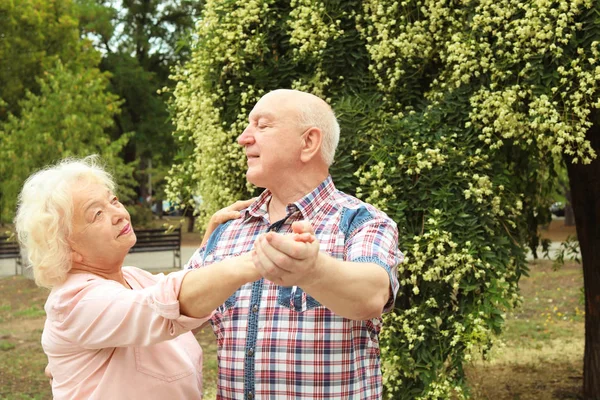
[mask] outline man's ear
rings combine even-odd
[[[301,152],[301,161],[308,162],[320,154],[323,137],[322,131],[316,127],[312,127],[307,130],[304,134],[302,151]]]

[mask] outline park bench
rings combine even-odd
[[[136,244],[130,249],[129,253],[154,252],[173,251],[173,268],[177,267],[181,268],[181,228],[177,228],[170,231],[166,229],[157,229],[135,230],[135,234],[137,238]]]
[[[19,274],[18,273],[18,268],[21,268],[22,272],[22,262],[20,248],[19,244],[8,236],[0,236],[0,259],[15,259],[15,275]]]

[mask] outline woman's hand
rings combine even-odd
[[[236,201],[236,202],[214,213],[210,219],[205,232],[201,245],[202,247],[207,241],[210,236],[219,225],[230,220],[240,218],[240,211],[246,208],[256,200],[256,198],[251,198],[253,199]]]
[[[44,373],[46,377],[47,378],[48,378],[50,386],[52,386],[53,376],[51,372],[49,364],[47,364],[45,368]]]

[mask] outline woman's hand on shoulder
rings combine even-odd
[[[240,211],[250,206],[257,198],[252,198],[248,200],[240,200],[214,213],[210,220],[209,225],[213,224],[217,226],[232,219],[236,219],[240,217]]]
[[[205,232],[201,245],[202,247],[207,241],[210,236],[218,226],[230,220],[240,218],[240,211],[250,206],[257,198],[252,198],[247,200],[240,200],[226,207],[221,209],[214,213],[210,219]]]

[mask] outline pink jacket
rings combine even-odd
[[[47,317],[42,337],[42,346],[49,359],[50,369],[53,375],[52,391],[55,399],[200,399],[202,395],[202,350],[190,330],[203,324],[209,318],[195,319],[180,315],[178,297],[183,277],[189,271],[180,271],[166,275],[153,275],[135,267],[123,267],[123,275],[133,290],[127,289],[118,283],[92,274],[70,274],[64,284],[52,289],[45,306]]]

